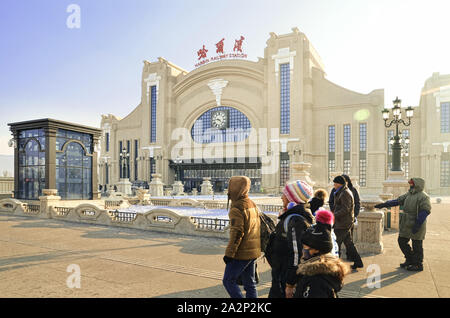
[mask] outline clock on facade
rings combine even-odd
[[[211,127],[214,128],[220,129],[224,129],[228,128],[228,111],[224,110],[218,110],[211,113]]]

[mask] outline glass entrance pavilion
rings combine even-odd
[[[75,199],[86,200],[98,198],[97,163],[97,153],[95,149],[101,134],[101,130],[94,128],[51,119],[43,119],[23,122],[9,123],[10,129],[14,137],[15,156],[14,165],[15,182],[14,197],[19,199],[32,200],[38,200],[41,195],[43,189],[57,189],[62,199],[71,200]]]

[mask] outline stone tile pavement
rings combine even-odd
[[[123,297],[220,298],[228,296],[221,283],[224,266],[222,258],[227,243],[225,240],[173,235],[155,232],[73,223],[53,220],[0,215],[0,297]],[[403,259],[397,245],[397,231],[386,231],[383,237],[385,252],[379,255],[363,255],[364,268],[347,276],[340,297],[450,297],[450,214],[450,203],[433,204],[433,209],[428,221],[428,233],[424,243],[425,259],[423,272],[414,273],[398,268]],[[261,260],[258,264],[261,281],[258,287],[259,297],[267,297],[270,286],[270,267]],[[81,275],[80,288],[69,288],[66,281],[74,273],[66,271],[71,264],[79,265]],[[371,276],[378,268],[381,275],[380,288],[370,288]]]

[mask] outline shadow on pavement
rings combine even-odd
[[[168,294],[162,295],[155,297],[156,298],[213,298],[223,298],[228,299],[230,298],[227,292],[222,284],[218,284],[218,285],[206,288],[199,289],[193,290],[187,290]],[[267,298],[270,289],[271,279],[271,271],[269,270],[264,272],[259,272],[260,281],[257,285],[258,298]],[[245,298],[245,291],[241,285],[240,287],[242,292]]]
[[[395,270],[385,274],[381,274],[380,279],[380,288],[370,288],[367,284],[375,286],[376,280],[370,277],[360,280],[349,283],[344,284],[343,291],[350,291],[358,293],[362,296],[370,294],[373,292],[381,290],[383,288],[396,283],[404,279],[414,275],[419,272],[411,272],[401,268]]]

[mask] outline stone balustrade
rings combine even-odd
[[[11,198],[0,200],[0,213],[17,216],[24,216],[44,218],[51,218],[73,222],[96,224],[166,232],[171,233],[229,239],[229,221],[220,219],[184,216],[177,213],[175,209],[170,209],[169,203],[175,206],[190,206],[203,209],[214,208],[226,208],[226,202],[200,202],[196,200],[186,198],[182,199],[169,199],[163,202],[156,202],[152,199],[153,204],[163,203],[168,208],[157,208],[143,213],[123,212],[112,206],[105,207],[104,203],[93,201],[64,201],[52,191],[44,191],[45,196],[41,196],[39,203],[27,203]],[[372,207],[381,200],[366,199],[361,201],[364,209],[358,216],[358,223],[354,231],[354,241],[356,246],[361,254],[372,253],[378,254],[383,252],[382,236],[384,228],[384,213],[376,210]],[[258,205],[263,212],[277,212],[281,209],[281,205]],[[277,216],[268,214],[276,223]]]
[[[8,198],[13,196],[14,186],[14,178],[10,177],[0,177],[0,199],[4,198]]]

